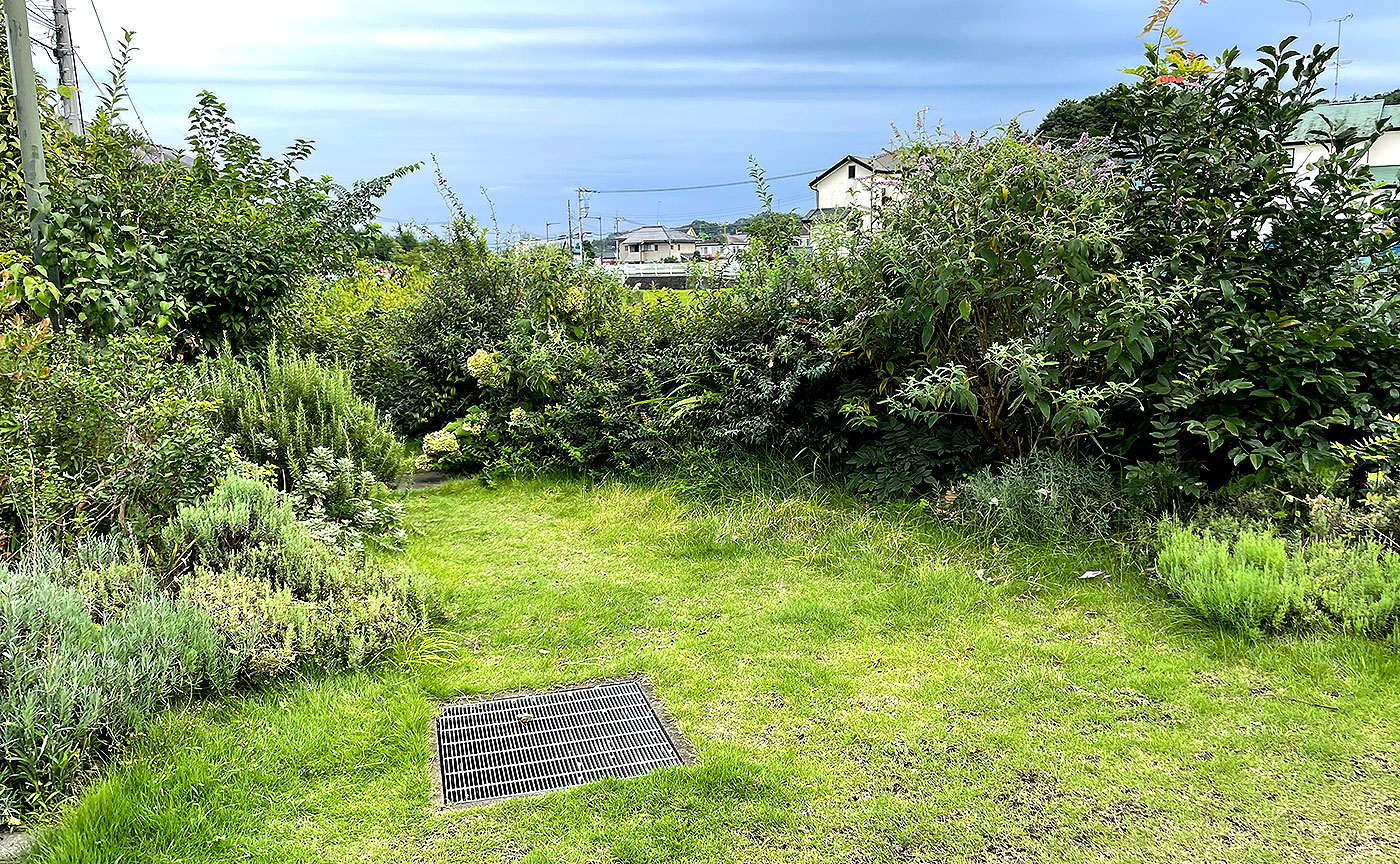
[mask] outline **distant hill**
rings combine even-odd
[[[700,239],[716,239],[725,234],[743,234],[754,217],[746,216],[727,223],[718,223],[697,219],[683,225],[674,227],[691,228]]]

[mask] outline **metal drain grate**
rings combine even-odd
[[[641,678],[598,682],[578,687],[490,698],[445,706],[435,723],[434,738],[442,803],[449,805],[484,803],[571,787],[607,777],[623,778],[639,776],[660,767],[691,763],[690,750],[680,736],[669,731],[649,686]]]

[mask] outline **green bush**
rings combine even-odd
[[[88,551],[88,562],[65,562],[66,574],[55,573],[60,552],[48,549],[0,565],[0,823],[51,800],[168,702],[200,692],[219,692],[231,687],[240,663],[215,630],[210,614],[189,604],[159,596],[128,599],[98,622],[91,616],[79,591],[62,584],[65,579],[97,583],[105,580],[90,574],[94,564],[110,569],[140,567],[133,559],[114,556],[112,548]]]
[[[1394,231],[1400,226],[1400,194],[1378,188],[1361,153],[1381,130],[1343,128],[1308,136],[1331,155],[1295,172],[1285,143],[1326,92],[1323,77],[1337,49],[1294,50],[1292,37],[1276,47],[1264,46],[1255,61],[1243,64],[1236,48],[1213,61],[1173,49],[1151,49],[1133,84],[1110,91],[1111,111],[1120,118],[1114,141],[1137,158],[1125,208],[1125,255],[1151,268],[1144,296],[1172,297],[1169,334],[1137,369],[1144,395],[1142,409],[1129,407],[1109,419],[1123,430],[1126,448],[1141,458],[1169,457],[1206,466],[1219,484],[1241,467],[1294,462],[1305,468],[1329,454],[1332,442],[1352,440],[1400,405],[1400,325]]]
[[[280,345],[305,356],[313,356],[325,365],[347,367],[363,393],[373,394],[376,382],[387,376],[384,366],[390,356],[404,315],[423,301],[428,279],[417,267],[388,267],[380,262],[357,260],[353,270],[340,278],[308,277],[286,296],[274,315],[277,338]]]
[[[204,495],[235,458],[217,428],[207,420],[201,396],[186,367],[172,360],[168,342],[157,335],[125,334],[96,347],[85,343],[71,330],[50,339],[43,325],[32,327],[12,320],[0,329],[0,443],[0,550],[17,547],[24,539],[42,536],[65,540],[118,527],[144,537],[177,508]]]
[[[34,541],[13,559],[0,559],[0,824],[52,800],[167,703],[194,695],[225,692],[239,680],[263,680],[305,664],[335,668],[365,664],[424,621],[429,604],[419,583],[408,575],[391,572],[337,532],[341,555],[317,539],[318,520],[298,521],[294,508],[300,502],[258,481],[229,474],[214,493],[196,504],[182,506],[149,547],[156,563],[149,566],[130,541],[117,537],[86,537],[66,546]],[[345,469],[322,451],[313,456],[317,472]],[[325,491],[319,505],[344,506],[335,492]]]
[[[419,584],[408,576],[390,574],[381,563],[362,554],[337,555],[296,519],[291,500],[261,482],[230,474],[205,501],[181,508],[161,535],[162,556],[179,599],[208,611],[215,626],[242,655],[241,673],[248,678],[273,676],[309,659],[323,666],[358,666],[374,660],[392,640],[419,625],[427,613],[427,602]]]
[[[375,407],[358,394],[347,371],[292,354],[272,344],[262,355],[244,361],[226,349],[205,368],[209,396],[215,404],[214,415],[221,429],[232,438],[239,453],[252,462],[273,470],[278,487],[286,491],[296,487],[308,470],[308,460],[315,449],[324,448],[338,457],[345,457],[383,482],[393,481],[406,466],[403,447]]]
[[[1125,529],[1138,512],[1125,499],[1115,479],[1103,469],[1079,463],[1063,455],[1040,450],[1032,455],[982,470],[958,484],[945,495],[938,509],[973,529],[1003,536],[1048,540],[1105,538]]]
[[[876,381],[861,397],[867,418],[890,414],[927,426],[971,428],[1006,459],[1024,455],[1036,447],[1075,450],[1084,439],[1106,434],[1105,414],[1135,395],[1132,370],[1153,353],[1163,327],[1164,305],[1143,301],[1138,274],[1124,261],[1124,203],[1133,179],[1107,142],[1084,139],[1068,148],[1029,142],[1014,126],[997,135],[969,138],[936,136],[921,128],[900,140],[891,157],[901,169],[896,177],[873,181],[872,194],[880,201],[872,230],[844,232],[850,259],[830,264],[846,292],[859,304],[839,336],[842,349],[865,356],[876,371]]]
[[[1157,567],[1162,582],[1198,615],[1252,633],[1277,633],[1300,628],[1331,627],[1346,632],[1400,642],[1400,555],[1371,543],[1358,544],[1332,540],[1285,540],[1265,528],[1197,527],[1170,524],[1161,528]]]
[[[335,457],[327,448],[315,448],[308,457],[304,472],[291,496],[296,515],[314,537],[329,547],[345,553],[360,552],[366,542],[388,548],[400,547],[408,538],[402,525],[404,510],[402,502],[393,499],[382,483],[372,473],[362,470],[348,457]]]

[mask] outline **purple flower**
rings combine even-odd
[[[1082,133],[1079,139],[1069,148],[1073,151],[1077,151],[1082,149],[1091,143],[1091,139],[1089,134],[1087,131]]]
[[[1021,173],[1025,170],[1025,166],[1022,164],[1017,164],[1012,167],[1008,170],[1008,174],[1013,176]]]

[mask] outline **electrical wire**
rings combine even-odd
[[[41,25],[51,28],[55,26],[55,21],[51,14],[45,11],[41,8],[36,9],[26,5],[26,13],[30,20]]]
[[[97,24],[109,57],[109,61],[115,63],[116,59],[99,12],[96,6],[95,0],[89,0]],[[130,105],[136,120],[147,140],[154,143],[154,139],[146,125],[132,94],[128,90],[126,94],[127,101]],[[89,70],[88,74],[100,91],[100,87]],[[84,62],[84,69],[88,68]]]
[[[711,184],[643,189],[589,190],[584,190],[591,194],[632,194],[688,191],[719,188],[739,186],[753,184],[755,180],[751,178],[747,180]],[[817,169],[812,171],[795,172],[790,174],[779,175],[765,178],[767,180],[778,180],[813,175],[822,169]]]
[[[713,211],[692,217],[691,221],[697,220],[715,222],[733,221],[733,217],[752,215],[757,209],[753,206],[743,206]],[[808,196],[803,194],[781,198],[774,201],[775,208],[779,208],[806,200]],[[657,224],[653,221],[642,221],[626,216],[619,215],[618,218],[627,223],[640,226],[648,226]]]
[[[90,0],[90,4],[98,25],[104,44],[108,50],[109,57],[114,57],[114,53],[112,49],[99,13],[95,4],[95,0]]]

